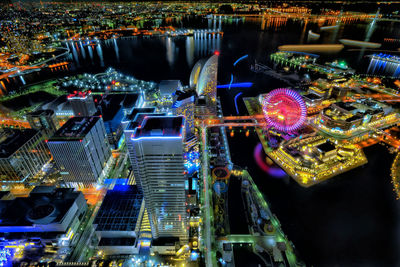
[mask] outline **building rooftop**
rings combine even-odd
[[[144,118],[144,119],[141,125],[138,126],[135,133],[134,138],[149,137],[163,137],[182,136],[182,130],[184,126],[184,117],[180,116],[162,116],[158,117],[154,116],[148,116]]]
[[[314,100],[321,99],[323,98],[315,94],[309,93],[310,94],[306,94],[302,97],[307,98],[310,100]]]
[[[127,246],[131,247],[135,245],[136,238],[132,237],[122,238],[121,237],[115,238],[106,238],[102,237],[99,243],[100,248],[101,247],[106,246]]]
[[[132,108],[136,105],[138,98],[138,94],[126,93],[122,95],[124,95],[124,98],[122,104],[123,108],[127,108],[128,109]]]
[[[196,99],[196,95],[195,91],[177,91],[176,94],[176,99],[173,104],[172,107],[173,108],[177,108],[181,106],[184,100],[188,101],[192,101],[194,105]]]
[[[18,197],[12,200],[0,200],[0,227],[12,227],[15,231],[12,232],[24,231],[27,229],[19,227],[20,226],[32,227],[38,224],[43,225],[57,223],[63,220],[64,217],[76,200],[82,193],[75,191],[71,188],[40,187],[38,191],[34,191],[27,197]],[[47,231],[47,229],[43,229],[43,231]]]
[[[77,99],[81,99],[82,100],[87,98],[87,96],[91,95],[91,91],[81,92],[82,91],[77,92],[79,91],[74,91],[74,93],[68,95],[67,98],[69,100]]]
[[[326,142],[317,146],[318,150],[319,150],[323,153],[325,153],[331,151],[335,149],[335,147],[332,143],[328,142]]]
[[[42,110],[38,110],[28,113],[29,116],[50,116],[54,115],[54,111],[50,109],[46,109]]]
[[[188,98],[193,97],[196,95],[196,92],[192,90],[193,91],[177,91],[176,93],[177,99],[175,100],[180,101],[181,101]]]
[[[10,156],[20,148],[28,141],[38,133],[38,131],[34,129],[26,129],[22,130],[18,129],[5,128],[4,130],[5,131],[0,134],[0,158],[7,158]]]
[[[71,140],[78,140],[84,138],[86,135],[97,122],[100,118],[100,117],[95,116],[97,117],[74,117],[68,120],[61,128],[57,130],[53,136],[49,139],[49,143],[50,141]]]
[[[128,130],[135,130],[143,121],[145,117],[149,116],[156,117],[154,116],[159,116],[161,117],[166,116],[166,113],[152,113],[154,112],[146,113],[141,113],[141,112],[136,114],[132,121],[131,120],[126,128]]]
[[[182,85],[180,81],[178,80],[162,80],[159,85],[160,94],[163,96],[172,96],[176,91],[181,89],[182,87]]]
[[[40,108],[45,109],[50,109],[56,112],[72,112],[71,102],[67,101],[67,96],[65,95],[61,95],[63,96],[60,96],[53,101],[49,103],[45,104]]]
[[[135,105],[138,98],[138,94],[125,94],[119,93],[117,94],[95,95],[94,100],[102,116],[104,121],[108,121],[113,120],[116,115],[121,108],[125,108],[130,109]]]
[[[179,242],[179,238],[177,237],[160,237],[156,239],[153,239],[152,242],[152,246],[175,246],[176,243]]]
[[[95,219],[94,224],[97,225],[96,231],[134,231],[139,214],[143,198],[143,192],[135,185],[116,185],[113,190],[108,191],[105,197]]]
[[[156,109],[155,107],[148,107],[144,108],[134,108],[130,114],[126,115],[124,119],[122,120],[126,122],[134,120],[137,114],[140,113],[154,113]]]
[[[335,105],[340,108],[349,112],[353,112],[355,110],[357,110],[355,109],[357,108],[352,105],[348,103],[342,102],[338,102],[333,105]]]

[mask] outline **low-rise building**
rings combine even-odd
[[[97,234],[100,240],[98,248],[104,255],[121,254],[137,254],[138,252],[137,240],[139,236],[140,224],[140,218],[143,217],[144,210],[143,193],[136,185],[116,185],[113,189],[108,191],[96,216],[94,224]]]
[[[7,128],[0,133],[0,183],[24,183],[27,179],[32,178],[41,171],[43,166],[50,160],[50,155],[40,132],[34,129],[25,129],[23,130]]]
[[[0,246],[10,249],[10,252],[15,261],[30,261],[38,259],[45,261],[63,261],[72,251],[72,249],[80,239],[79,227],[84,217],[87,207],[86,201],[82,193],[69,188],[56,188],[52,186],[38,186],[33,189],[28,197],[19,197],[9,200],[0,200]]]

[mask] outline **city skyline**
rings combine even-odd
[[[322,1],[264,2],[162,2],[66,1],[58,3],[42,1],[13,1],[0,6],[0,245],[0,266],[207,266],[398,266],[400,242],[400,60],[399,3],[367,1],[326,3]]]

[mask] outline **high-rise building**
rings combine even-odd
[[[68,99],[71,104],[72,109],[74,114],[74,116],[92,116],[96,111],[96,109],[93,98],[90,91],[84,92],[76,92],[76,91],[72,94],[68,95]]]
[[[149,214],[150,222],[153,238],[166,237],[176,237],[183,241],[187,240],[188,235],[187,228],[187,223],[185,182],[186,178],[184,163],[184,143],[185,131],[184,127],[185,119],[181,116],[145,116],[142,122],[134,129],[129,127],[125,130],[128,146],[130,159],[132,163],[134,175],[138,184],[143,190],[146,208]]]
[[[129,122],[127,124],[124,128],[125,143],[129,152],[129,156],[133,158],[136,152],[133,146],[133,142],[130,141],[133,133],[136,128],[140,125],[141,125],[145,117],[152,116],[152,117],[157,116],[166,116],[166,113],[154,113],[155,109],[153,108],[149,109],[142,108],[135,110],[128,116],[134,118]],[[131,172],[129,176],[128,183],[129,185],[138,184],[140,187],[140,183],[136,181],[135,175],[134,174],[139,172],[137,164],[131,160],[132,164],[132,174]],[[146,113],[146,110],[150,112]]]
[[[41,131],[43,135],[47,137],[51,137],[57,129],[58,128],[58,124],[57,119],[53,110],[38,110],[27,114],[26,116],[31,128]]]
[[[46,142],[65,182],[74,186],[88,186],[101,181],[104,177],[105,173],[105,169],[111,155],[110,147],[102,119],[99,117],[72,117]]]
[[[0,183],[22,183],[28,179],[34,177],[50,159],[50,156],[47,148],[43,140],[40,132],[34,129],[26,129],[22,130],[14,129],[4,129],[4,131],[0,133]]]
[[[97,103],[98,113],[95,113],[102,115],[102,117],[108,137],[109,142],[113,149],[119,148],[123,142],[123,127],[122,122],[125,112],[131,108],[135,103],[137,99],[137,94],[127,94],[119,93],[117,94],[105,94],[101,97],[96,96],[95,101]]]

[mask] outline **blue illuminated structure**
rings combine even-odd
[[[108,178],[104,180],[104,185],[109,185],[114,183],[116,185],[127,185],[128,183],[128,178]]]
[[[196,261],[199,257],[199,253],[195,251],[192,251],[190,257],[191,261]]]
[[[231,86],[233,82],[233,77],[234,79],[233,74],[231,74],[231,78],[228,89],[230,90],[231,88]]]
[[[143,198],[143,191],[136,185],[116,185],[112,190],[108,190],[94,221],[94,225],[96,225],[96,232],[102,237],[115,238],[119,238],[122,236],[131,237],[137,235],[136,228],[140,214]]]
[[[373,74],[386,73],[394,77],[399,77],[400,75],[400,57],[398,56],[379,53],[380,54],[376,54],[370,55],[371,59],[367,72]]]
[[[234,62],[233,66],[235,66],[241,61],[249,57],[247,56],[249,55],[245,55],[239,58],[239,59]]]
[[[237,83],[221,85],[219,85],[216,87],[220,89],[227,88],[249,88],[254,84],[250,82],[244,82],[242,83]]]
[[[239,114],[238,103],[237,105],[237,100],[240,95],[242,95],[242,92],[241,92],[237,94],[234,99],[236,111],[238,115]]]
[[[200,157],[199,152],[192,151],[185,154],[184,155],[185,162],[184,165],[189,175],[199,170],[200,166]]]
[[[222,193],[226,193],[228,189],[228,187],[226,183],[221,181],[216,181],[213,186],[213,188],[216,193],[216,194],[220,195]]]
[[[4,247],[0,247],[0,266],[11,266],[11,260],[13,256],[12,250],[9,248]]]

